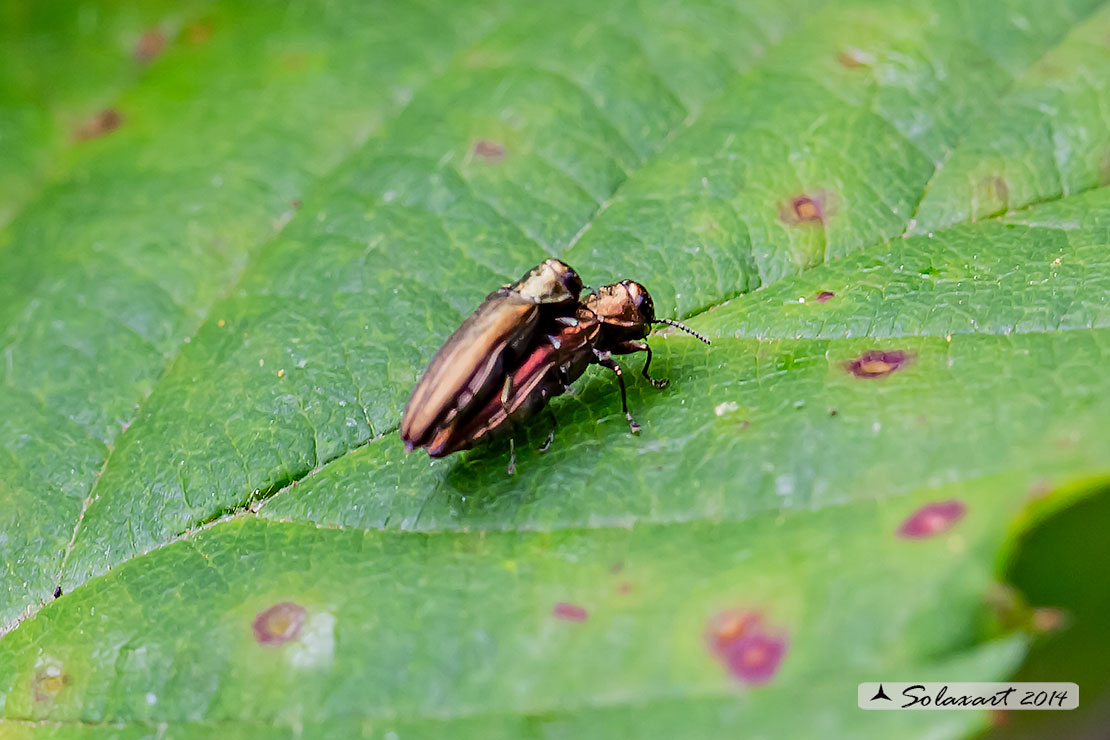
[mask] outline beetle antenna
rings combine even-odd
[[[672,326],[684,331],[692,335],[709,346],[711,344],[710,340],[701,334],[679,322],[664,318],[654,320],[650,323],[660,323]]]

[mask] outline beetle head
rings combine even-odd
[[[526,300],[536,303],[568,303],[577,301],[582,289],[582,281],[576,272],[568,265],[560,260],[551,258],[545,261],[528,272],[512,287]]]
[[[654,320],[654,308],[652,300],[646,288],[634,281],[624,280],[618,283],[602,286],[584,300],[586,307],[594,313],[605,328],[612,342],[643,338],[647,335],[650,325]]]
[[[656,318],[653,302],[650,295],[644,286],[632,280],[624,280],[618,283],[603,286],[583,300],[584,305],[594,313],[605,328],[608,341],[614,343],[629,340],[641,339],[647,336],[651,325],[661,323],[673,326],[691,334],[708,345],[708,339],[677,321]]]

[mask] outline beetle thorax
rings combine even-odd
[[[536,267],[522,280],[517,285],[517,290],[524,299],[536,303],[564,303],[577,300],[582,287],[581,279],[573,269],[559,259],[549,259]]]

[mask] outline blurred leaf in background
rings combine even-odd
[[[974,712],[860,713],[854,685],[870,680],[1001,680],[1014,674],[1038,632],[1082,635],[1106,579],[1026,577],[1054,551],[1047,545],[1110,476],[1110,44],[1110,9],[1092,0],[927,1],[799,0],[516,3],[503,0],[137,3],[0,1],[0,625],[0,732],[9,737],[586,737],[965,738],[1000,718]],[[404,453],[395,432],[402,405],[433,351],[488,292],[551,254],[568,260],[592,286],[628,276],[648,285],[660,315],[682,317],[715,340],[710,349],[679,333],[652,337],[666,391],[633,381],[629,399],[644,433],[630,437],[611,378],[592,372],[552,406],[560,424],[549,452],[535,451],[548,426],[529,428],[511,478],[502,444],[437,461]]]

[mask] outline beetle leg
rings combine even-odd
[[[595,354],[598,364],[611,370],[615,373],[618,380],[622,398],[622,409],[630,426],[631,433],[638,434],[640,430],[640,427],[631,416],[628,410],[626,395],[626,389],[623,377],[621,366],[612,359],[609,352],[600,352],[595,349]]]
[[[510,415],[509,403],[512,397],[513,384],[511,375],[507,375],[502,388],[499,399],[505,419],[511,431],[514,427],[514,423]],[[510,442],[510,459],[505,473],[510,476],[515,475],[516,469],[515,442],[515,438],[510,431],[509,444]]]
[[[554,413],[549,407],[545,407],[548,414],[551,417],[552,425],[551,429],[546,440],[537,450],[541,453],[545,453],[549,448],[553,441],[557,424],[557,419]]]
[[[644,341],[629,340],[618,345],[614,350],[618,354],[630,354],[636,352],[647,352],[647,357],[641,373],[643,377],[651,383],[655,388],[660,389],[667,387],[669,383],[669,379],[654,379],[649,374],[649,369],[653,355],[650,345]]]
[[[509,440],[510,444],[510,460],[505,473],[510,476],[515,475],[516,469],[515,442],[515,438],[510,436]]]
[[[558,378],[562,386],[562,392],[567,392],[571,390],[571,380],[568,374],[566,365],[562,365],[557,368]]]

